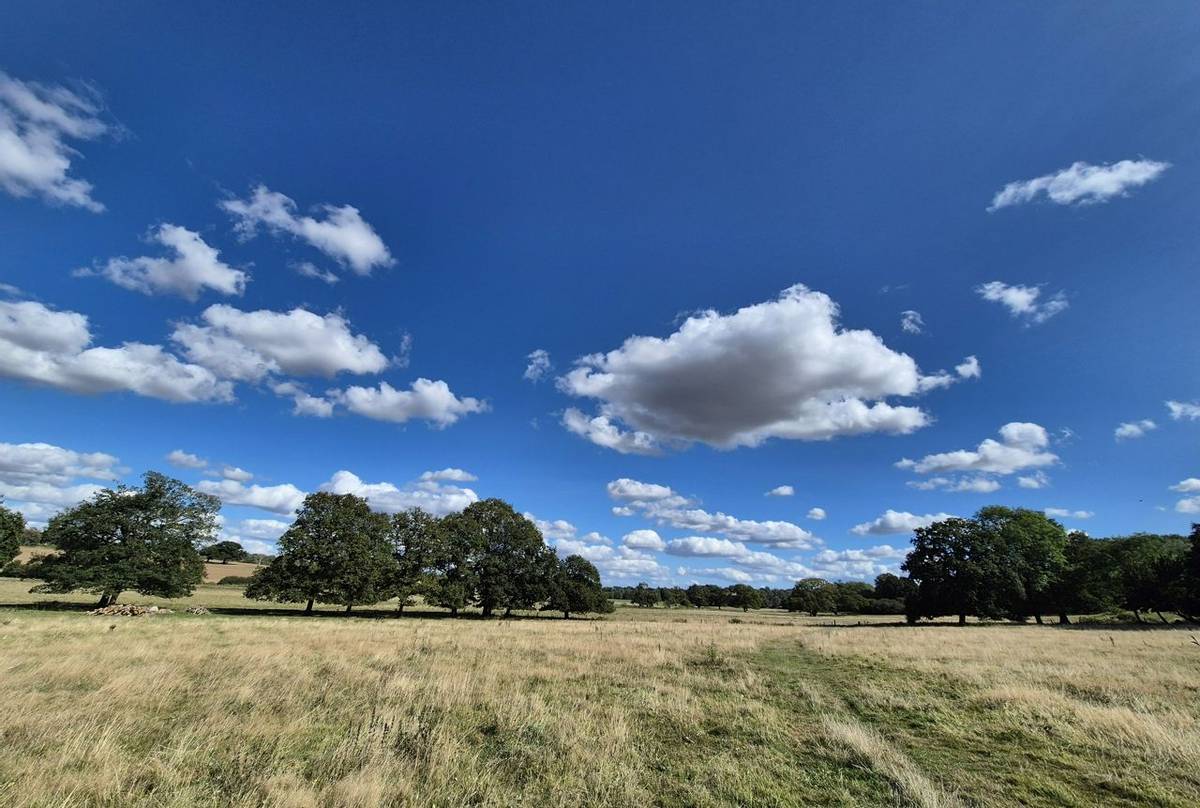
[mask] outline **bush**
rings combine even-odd
[[[225,576],[218,581],[218,585],[241,586],[248,585],[252,579],[250,576]]]
[[[901,615],[906,613],[905,604],[903,600],[888,598],[879,598],[870,601],[868,611],[870,614],[883,615]]]

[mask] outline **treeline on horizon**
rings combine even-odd
[[[481,500],[454,514],[437,518],[417,508],[390,515],[374,512],[361,497],[320,492],[307,496],[294,521],[278,540],[279,552],[246,581],[246,597],[267,601],[304,603],[309,613],[316,602],[352,608],[397,599],[399,611],[418,597],[455,615],[467,607],[478,607],[484,616],[537,609],[576,613],[611,612],[613,600],[627,600],[638,606],[776,608],[812,614],[903,614],[909,622],[946,617],[1042,622],[1046,615],[1068,624],[1071,615],[1130,615],[1140,623],[1145,612],[1200,622],[1200,525],[1194,525],[1190,537],[1141,533],[1117,538],[1096,538],[1066,529],[1040,511],[989,505],[970,518],[949,518],[915,530],[912,549],[902,566],[907,578],[884,572],[872,584],[807,578],[786,589],[694,584],[688,587],[602,586],[596,566],[576,554],[560,560],[533,523],[500,499]],[[22,515],[0,506],[0,564],[4,573],[42,580],[32,591],[51,593],[92,592],[107,606],[125,591],[168,598],[190,595],[203,578],[203,560],[250,560],[237,542],[215,542],[220,501],[158,472],[147,472],[142,487],[107,489],[52,518],[40,538],[59,552],[22,564],[12,561],[28,533]]]

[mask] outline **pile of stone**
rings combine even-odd
[[[186,609],[186,614],[199,615],[206,615],[212,613],[208,609],[202,606],[193,606]]]
[[[148,607],[130,604],[114,604],[109,606],[92,610],[87,614],[97,616],[121,616],[130,617],[171,613],[170,609],[153,606]]]

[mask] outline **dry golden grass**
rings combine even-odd
[[[204,581],[208,583],[216,583],[228,576],[247,577],[253,575],[261,566],[257,564],[240,562],[221,563],[217,562],[206,562],[204,566]]]
[[[55,554],[58,551],[53,548],[44,546],[20,546],[15,560],[22,563],[26,563],[36,557]]]
[[[448,620],[425,615],[364,617],[234,614],[252,605],[227,587],[203,586],[191,601],[229,610],[226,614],[97,619],[75,611],[32,609],[27,583],[0,579],[0,628],[0,804],[11,806],[374,806],[919,805],[1196,805],[1200,800],[1197,694],[1200,652],[1179,630],[1108,632],[1033,627],[829,627],[782,613],[622,609],[605,620]]]

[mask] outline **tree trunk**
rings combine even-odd
[[[966,624],[966,615],[961,612],[958,616],[958,625],[962,626]]]
[[[109,598],[109,594],[106,592],[102,592],[102,593],[97,604],[98,608],[103,608],[108,606],[110,602]]]
[[[1136,622],[1140,624],[1144,622],[1139,610],[1135,609],[1134,608],[1133,612]]]
[[[346,607],[345,612],[349,614],[352,610],[353,606],[352,604],[347,604]]]
[[[1037,625],[1043,625],[1043,619],[1041,614],[1035,614],[1034,617]]]
[[[565,621],[570,619],[570,615],[568,611],[564,610],[564,617]]]
[[[1070,625],[1071,623],[1069,616],[1064,612],[1059,614],[1059,623],[1062,625]]]
[[[503,616],[506,618],[510,617],[512,613],[512,608],[507,606]]]
[[[1169,621],[1165,618],[1161,612],[1156,610],[1155,614],[1156,613],[1162,623],[1169,624]]]
[[[451,617],[457,617],[458,613],[458,607],[453,605],[450,609],[450,613]]]
[[[313,598],[308,598],[305,609],[305,614],[310,614],[313,612],[314,600]]]
[[[398,614],[402,614],[405,606],[404,600],[403,598],[398,602],[398,606],[397,610]]]
[[[482,616],[486,618],[491,617],[493,613],[493,609],[492,605],[488,604],[482,606]]]

